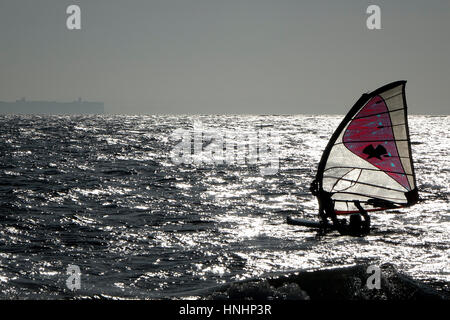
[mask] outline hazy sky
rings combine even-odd
[[[0,100],[9,101],[25,97],[30,100],[74,100],[78,98],[104,102],[107,113],[209,113],[220,114],[233,113],[264,114],[345,113],[362,93],[396,80],[408,80],[407,97],[411,114],[449,114],[450,66],[450,0],[365,1],[237,0],[91,0],[87,1],[63,0],[0,0]],[[70,31],[66,27],[66,9],[71,3],[81,6],[81,30]],[[371,3],[381,6],[381,30],[368,30],[366,26],[366,9]]]

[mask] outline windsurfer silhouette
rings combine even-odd
[[[319,203],[319,215],[322,221],[323,229],[336,229],[341,235],[360,236],[367,235],[370,231],[370,218],[366,210],[363,208],[358,200],[353,201],[354,205],[358,208],[359,212],[350,215],[349,223],[344,219],[338,219],[334,207],[334,202],[331,198],[331,193],[319,189],[315,180],[311,185],[310,190],[318,199]],[[329,219],[331,219],[332,224],[330,224]]]

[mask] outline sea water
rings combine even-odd
[[[314,230],[285,224],[286,215],[317,219],[317,203],[308,190],[324,148],[343,116],[331,115],[261,116],[247,115],[190,116],[176,115],[141,116],[110,115],[73,116],[0,115],[0,299],[40,299],[100,297],[113,298],[144,298],[148,299],[186,296],[196,291],[239,280],[298,270],[314,270],[365,263],[377,265],[387,262],[394,264],[400,271],[440,289],[447,290],[450,279],[449,252],[450,211],[449,204],[450,182],[450,116],[410,116],[410,129],[414,162],[421,201],[413,207],[371,214],[374,230],[369,236],[358,238],[334,235],[318,236]],[[209,162],[174,163],[172,153],[178,142],[171,138],[175,129],[191,129],[197,121],[205,127],[239,132],[264,130],[277,133],[279,144],[277,151],[278,170],[270,175],[261,174],[262,163],[213,163]],[[80,290],[68,290],[69,265],[79,266]]]

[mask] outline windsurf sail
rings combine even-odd
[[[411,147],[407,116],[407,107],[405,93],[405,87],[406,81],[398,81],[386,85],[370,93],[362,95],[342,121],[334,133],[325,149],[319,164],[315,182],[319,191],[318,196],[326,191],[333,201],[336,214],[347,214],[359,211],[352,202],[359,200],[363,208],[368,211],[375,211],[408,206],[412,205],[418,201],[418,195],[411,151]]]

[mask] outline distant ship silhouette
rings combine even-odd
[[[104,114],[104,102],[96,102],[82,101],[81,97],[78,100],[70,102],[42,101],[28,101],[23,98],[14,102],[0,102],[0,114],[54,114],[58,115],[65,114]]]

